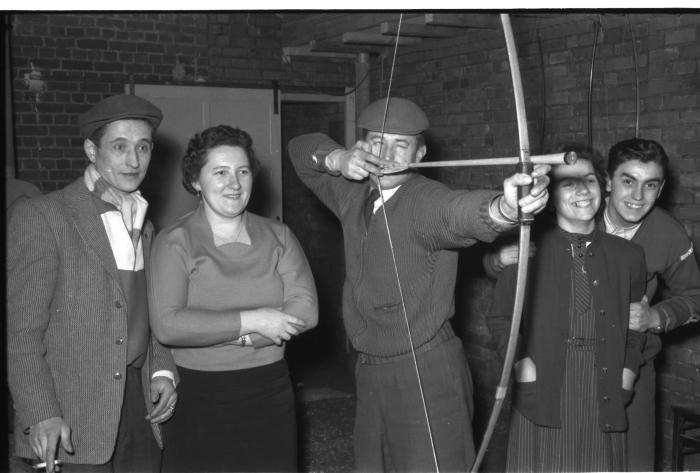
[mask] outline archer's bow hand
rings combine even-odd
[[[503,181],[504,195],[503,204],[501,209],[506,217],[517,220],[517,207],[520,206],[523,213],[538,213],[545,208],[548,198],[547,188],[550,181],[547,175],[551,168],[551,165],[539,164],[534,167],[532,174],[516,173]],[[518,200],[517,186],[532,185],[529,194]]]
[[[361,181],[367,178],[370,174],[381,175],[384,173],[382,168],[387,162],[372,154],[372,148],[370,143],[361,140],[349,149],[337,149],[328,154],[325,160],[325,165],[330,171],[339,172],[346,178],[352,180]]]

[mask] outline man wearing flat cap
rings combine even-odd
[[[137,472],[158,471],[161,443],[159,425],[174,414],[176,369],[169,352],[149,334],[145,269],[154,227],[145,218],[147,204],[138,190],[149,166],[155,131],[162,118],[161,111],[149,102],[136,96],[120,95],[106,98],[79,117],[78,121],[89,163],[83,175],[60,191],[19,201],[9,210],[7,259],[7,343],[9,384],[15,411],[16,455],[45,464],[50,473],[61,463],[64,472],[83,471]]]
[[[426,115],[415,103],[397,97],[371,103],[361,114],[357,123],[367,134],[348,151],[320,132],[292,138],[288,151],[298,176],[340,220],[344,234],[346,274],[343,297],[343,318],[347,334],[358,353],[356,372],[357,403],[354,435],[356,471],[435,471],[432,442],[440,471],[469,471],[475,458],[472,430],[473,403],[472,384],[461,341],[455,336],[449,319],[453,316],[458,250],[479,241],[491,241],[500,233],[516,225],[518,204],[525,212],[539,212],[546,204],[549,166],[536,167],[531,175],[515,174],[504,181],[504,191],[456,191],[405,168],[406,164],[421,161],[428,153],[422,133],[430,127]],[[517,201],[517,186],[534,183],[530,194]],[[423,387],[420,394],[413,357],[414,351]],[[431,433],[429,437],[421,396],[425,398]],[[394,259],[384,219],[384,211],[391,231]],[[403,172],[389,173],[382,170],[399,168]]]

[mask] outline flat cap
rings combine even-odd
[[[81,135],[85,138],[89,138],[95,130],[107,124],[118,120],[127,119],[140,119],[148,121],[154,129],[158,127],[162,120],[163,116],[161,110],[147,100],[137,96],[124,94],[107,97],[95,105],[89,110],[78,117],[78,124]]]
[[[429,128],[429,122],[427,117],[420,107],[411,101],[403,98],[390,97],[386,120],[383,131],[390,134],[417,135]],[[358,127],[366,129],[370,131],[381,132],[387,100],[386,98],[374,102],[367,106],[360,115],[358,121]]]

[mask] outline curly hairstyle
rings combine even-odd
[[[243,148],[248,158],[253,177],[257,175],[261,166],[254,152],[252,139],[248,133],[240,129],[225,125],[218,125],[206,129],[194,135],[190,140],[182,162],[183,185],[188,192],[194,195],[199,194],[192,185],[199,177],[201,170],[206,163],[209,151],[220,146],[231,146]]]
[[[669,159],[663,147],[657,142],[653,140],[635,138],[621,141],[612,146],[609,152],[607,169],[611,179],[618,167],[626,161],[634,160],[638,160],[644,163],[654,162],[661,167],[664,179],[669,175]]]

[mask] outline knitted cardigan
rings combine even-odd
[[[641,248],[621,238],[596,231],[585,255],[589,283],[595,314],[597,387],[600,412],[600,428],[605,431],[624,431],[627,425],[624,407],[632,393],[622,391],[622,368],[628,368],[637,373],[642,362],[643,334],[628,330],[630,302],[640,300],[644,292],[646,272]],[[531,357],[537,369],[537,379],[533,382],[515,384],[513,404],[522,414],[538,425],[561,427],[560,404],[569,324],[568,319],[571,284],[571,247],[558,227],[548,231],[537,243],[537,253],[531,261],[521,332],[521,342],[516,359]],[[487,323],[502,357],[505,353],[507,335],[509,330],[517,268],[512,265],[505,268],[496,283],[494,301]]]

